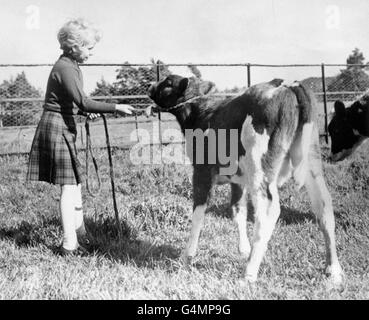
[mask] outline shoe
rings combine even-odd
[[[87,249],[90,249],[91,245],[91,242],[88,233],[85,228],[85,226],[82,227],[84,228],[80,228],[76,230],[77,237],[78,243]]]
[[[83,246],[82,247],[90,252],[94,250],[94,246],[93,246],[92,242],[87,234],[79,235],[77,233],[77,237],[79,245]]]
[[[67,249],[62,246],[59,247],[58,250],[59,255],[64,256],[62,257],[69,256],[88,256],[90,251],[80,244],[79,244],[77,248],[72,250]]]

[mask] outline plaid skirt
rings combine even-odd
[[[57,112],[44,110],[42,116],[35,133],[29,157],[27,177],[27,181],[43,181],[60,185],[69,184],[73,185],[82,183],[83,173],[82,167],[78,159],[76,144],[77,131],[75,121],[73,115],[63,115]]]

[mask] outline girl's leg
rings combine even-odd
[[[83,205],[82,199],[81,184],[77,184],[77,191],[75,194],[75,229],[79,237],[85,237],[86,235],[86,231],[84,222]]]
[[[76,231],[75,222],[75,200],[74,202],[75,195],[78,191],[77,185],[61,185],[61,191],[60,208],[62,224],[63,232],[63,248],[70,250],[75,250],[78,246]]]

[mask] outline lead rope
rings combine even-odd
[[[151,105],[151,107],[155,107],[157,109],[161,111],[167,112],[175,110],[183,107],[188,105],[188,103],[190,103],[197,99],[201,98],[206,95],[198,95],[200,96],[196,96],[182,102],[178,104],[168,108],[163,108],[156,104]]]
[[[85,124],[86,136],[86,188],[88,192],[92,197],[96,197],[99,192],[101,188],[101,181],[98,168],[96,159],[94,156],[92,149],[91,139],[90,134],[90,128],[89,124],[90,120],[87,116]],[[90,188],[89,179],[89,155],[91,155],[98,183],[97,191],[93,192],[91,186]]]
[[[89,127],[89,123],[90,119],[86,117],[85,129],[86,127],[86,184],[87,190],[91,196],[95,197],[99,193],[101,186],[101,182],[98,168],[97,163],[92,151],[90,132]],[[121,225],[119,218],[119,214],[117,206],[115,190],[114,173],[112,158],[111,153],[111,148],[108,129],[107,122],[105,115],[101,114],[102,120],[103,118],[106,139],[106,143],[108,152],[110,173],[111,184],[114,210],[117,228],[120,242],[122,241],[123,237],[123,233]],[[96,193],[92,192],[89,185],[88,165],[88,154],[90,153],[92,158],[95,169],[96,174],[98,181],[98,188]]]

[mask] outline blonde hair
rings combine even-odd
[[[67,52],[71,50],[74,46],[81,47],[89,45],[95,45],[101,38],[101,32],[97,29],[90,23],[82,18],[78,18],[69,21],[64,24],[58,33],[57,38],[60,44],[61,49]]]

